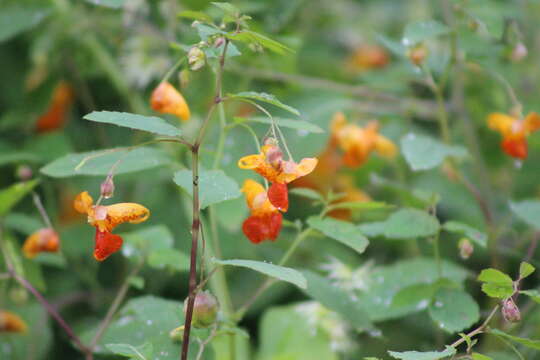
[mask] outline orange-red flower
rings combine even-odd
[[[282,224],[282,215],[278,209],[272,205],[268,198],[267,192],[263,186],[254,180],[249,179],[245,181],[241,190],[245,193],[247,204],[250,210],[251,216],[246,219],[243,224],[242,229],[246,237],[253,243],[257,244],[265,240],[275,241],[279,234]]]
[[[162,82],[156,87],[152,93],[150,101],[152,109],[158,112],[172,114],[178,116],[181,120],[186,121],[190,118],[190,110],[186,101],[182,95],[168,82]]]
[[[369,45],[365,44],[358,47],[354,51],[347,61],[347,67],[352,70],[359,71],[363,71],[371,69],[383,68],[388,64],[390,59],[386,50],[378,45]]]
[[[19,333],[23,333],[27,331],[27,326],[25,322],[17,315],[13,313],[4,310],[0,310],[0,333],[5,332]]]
[[[527,137],[532,133],[540,129],[540,115],[535,112],[530,112],[524,119],[520,119],[501,113],[493,113],[488,116],[488,125],[491,129],[499,132],[503,137],[501,144],[502,149],[509,155],[515,158],[524,159],[528,156],[528,150]]]
[[[101,261],[105,260],[108,256],[120,249],[122,244],[122,237],[111,233],[114,228],[118,225],[125,222],[134,223],[140,223],[148,219],[150,212],[147,208],[139,204],[133,203],[119,203],[105,206],[101,205],[93,205],[93,198],[85,191],[78,194],[74,201],[74,207],[77,211],[88,215],[88,223],[96,228],[94,256],[96,260]]]
[[[32,258],[36,257],[39,253],[44,252],[58,252],[60,243],[59,238],[57,232],[50,228],[42,228],[29,236],[25,241],[23,247],[23,251],[24,255],[28,258]]]
[[[349,167],[355,168],[363,164],[367,161],[369,155],[374,151],[385,157],[391,157],[395,156],[397,152],[397,148],[393,142],[387,138],[379,134],[379,126],[377,121],[371,121],[363,128],[355,124],[348,122],[343,113],[339,112],[335,114],[331,124],[331,135],[334,143],[338,145],[344,153],[343,158],[344,164]]]
[[[41,116],[39,118],[36,124],[36,130],[41,133],[56,130],[62,128],[66,122],[68,117],[68,111],[74,97],[72,87],[67,83],[62,81],[55,87],[49,107],[45,113]]]

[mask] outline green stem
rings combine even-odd
[[[434,256],[437,268],[438,279],[442,277],[442,267],[440,253],[440,249],[439,238],[440,234],[439,233],[434,237],[433,241],[434,241],[433,247],[434,245]]]

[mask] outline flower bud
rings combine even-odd
[[[114,193],[115,187],[113,180],[113,176],[111,175],[107,175],[106,179],[102,182],[100,186],[100,192],[102,197],[103,195],[103,198],[108,199],[112,197]]]
[[[526,46],[521,42],[518,42],[514,47],[511,52],[510,57],[513,62],[519,62],[523,59],[528,55],[528,50]]]
[[[197,328],[206,328],[213,324],[216,321],[219,308],[219,304],[217,300],[211,293],[207,291],[203,291],[196,294],[193,311],[192,325]],[[188,302],[187,298],[184,303],[184,315],[187,311]]]
[[[182,95],[168,82],[162,82],[156,87],[152,93],[150,101],[152,109],[158,112],[163,113],[173,114],[179,117],[181,120],[186,121],[190,119],[190,112],[188,104]]]
[[[504,300],[503,300],[501,312],[505,320],[509,322],[514,323],[521,321],[521,316],[519,308],[517,306],[513,300],[512,297],[510,297]]]
[[[184,325],[183,325],[174,329],[169,332],[169,336],[173,341],[178,342],[182,341],[183,339],[184,329]]]
[[[474,251],[474,247],[468,238],[463,238],[458,241],[458,246],[460,253],[460,257],[464,260],[468,259],[473,253]]]
[[[198,47],[194,46],[189,51],[187,57],[188,55],[188,61],[190,68],[192,71],[196,71],[200,69],[205,65],[206,61],[205,53]]]
[[[16,172],[16,177],[23,181],[27,181],[31,179],[33,175],[32,169],[27,165],[21,165],[17,167]]]
[[[418,66],[422,65],[424,61],[428,55],[428,51],[426,47],[422,44],[420,44],[408,50],[407,55],[409,59],[414,65]]]

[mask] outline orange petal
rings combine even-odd
[[[6,311],[0,310],[0,332],[4,332],[23,333],[27,331],[27,326],[25,322],[17,315],[13,313]]]
[[[314,170],[317,165],[318,161],[316,158],[305,158],[300,161],[300,162],[297,167],[296,172],[297,177],[301,177],[306,175],[310,173]]]
[[[115,252],[117,252],[121,248],[123,241],[121,237],[106,231],[104,232],[99,231],[96,227],[94,258],[99,261],[102,261]]]
[[[540,116],[538,113],[534,112],[530,112],[526,117],[524,120],[524,123],[525,135],[528,135],[540,129]]]
[[[88,213],[91,208],[93,203],[93,199],[92,198],[88,193],[89,192],[85,191],[77,195],[74,201],[74,209],[80,213]]]
[[[506,114],[500,113],[493,113],[488,116],[488,126],[493,130],[500,132],[503,136],[511,133],[513,123],[518,120]]]
[[[288,210],[288,193],[287,184],[274,183],[269,187],[267,195],[268,199],[273,206],[279,210],[285,212]]]
[[[241,189],[241,191],[245,193],[248,206],[251,210],[254,206],[254,201],[256,197],[260,194],[265,192],[265,190],[263,186],[259,183],[251,179],[246,179],[248,180],[245,180],[243,185]]]
[[[73,92],[71,87],[66,82],[60,82],[54,90],[50,105],[47,111],[37,120],[36,127],[37,131],[41,133],[59,129],[63,127],[68,117],[68,111],[73,99]]]
[[[279,234],[282,226],[282,214],[278,212],[262,216],[251,216],[246,219],[243,224],[242,229],[245,235],[252,243],[257,244],[265,240],[275,241]]]
[[[145,207],[139,204],[135,203],[120,203],[107,206],[107,220],[112,228],[122,223],[127,222],[135,224],[143,222],[147,220],[150,215],[150,211]]]
[[[392,141],[381,135],[377,135],[375,142],[375,149],[381,156],[388,157],[394,157],[397,153],[397,147]]]
[[[525,137],[518,138],[506,138],[502,140],[501,146],[504,151],[509,155],[515,158],[522,159],[527,158],[528,154],[528,146]]]
[[[242,169],[255,169],[261,165],[264,161],[264,156],[259,154],[255,154],[257,155],[250,155],[242,157],[238,162],[238,167]]]
[[[337,134],[347,123],[346,117],[343,113],[339,111],[334,114],[331,120],[330,127],[331,135],[333,136],[337,136]]]
[[[172,114],[178,116],[181,120],[186,121],[190,118],[190,110],[183,96],[168,82],[161,82],[152,93],[150,101],[152,109],[158,112]]]
[[[25,241],[23,248],[23,254],[28,258],[33,258],[41,252],[57,252],[59,248],[59,237],[57,233],[52,229],[48,228],[44,228],[35,232],[28,237]]]

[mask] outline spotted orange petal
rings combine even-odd
[[[139,204],[135,203],[117,203],[106,207],[106,219],[108,226],[111,230],[118,225],[122,223],[127,222],[135,224],[143,222],[147,220],[150,215],[150,211],[145,207]]]
[[[74,201],[74,209],[80,213],[84,213],[88,214],[89,210],[91,209],[93,204],[93,200],[92,198],[87,191],[84,191],[77,195]]]
[[[518,120],[508,115],[501,113],[493,113],[488,116],[488,125],[491,129],[499,132],[504,136],[510,135],[512,132],[512,127],[514,123]]]
[[[25,241],[23,247],[23,254],[28,258],[33,258],[37,256],[40,252],[57,252],[59,249],[59,237],[57,233],[52,229],[48,228],[44,228],[35,232],[28,237]]]

